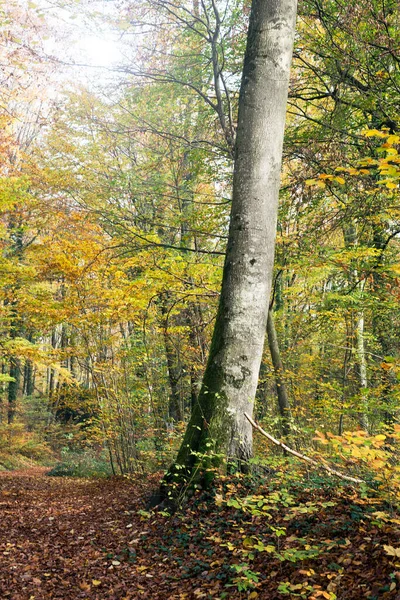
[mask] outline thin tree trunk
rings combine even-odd
[[[361,427],[367,432],[369,426],[367,413],[368,403],[366,392],[368,386],[367,371],[367,366],[365,348],[364,321],[364,314],[362,310],[357,316],[356,335],[356,346],[355,348],[358,366],[359,384],[361,399],[361,410],[358,414],[358,420]],[[343,233],[345,246],[351,248],[357,246],[357,230],[355,224],[351,224],[343,228]],[[365,285],[365,281],[358,282],[358,273],[356,267],[350,270],[351,276],[350,282],[362,291]]]
[[[34,368],[33,364],[31,360],[27,359],[25,363],[24,370],[24,381],[23,388],[25,396],[31,396],[34,392]]]
[[[351,322],[346,316],[346,342],[344,359],[343,364],[342,387],[342,396],[341,401],[342,407],[342,411],[339,418],[338,431],[338,435],[342,435],[344,431],[344,412],[343,412],[345,405],[347,393],[347,381],[349,369],[349,364],[351,361],[352,350],[351,333]]]
[[[245,471],[252,453],[252,427],[243,414],[252,412],[264,342],[273,268],[280,172],[288,86],[296,13],[296,0],[253,0],[240,94],[230,226],[219,306],[210,352],[201,389],[190,420],[176,461],[164,479],[160,495],[172,494],[177,500],[184,484],[195,479],[207,482],[226,456]],[[176,487],[166,485],[177,482]]]
[[[171,420],[175,422],[182,421],[183,417],[182,404],[180,395],[179,384],[182,373],[182,368],[180,364],[180,360],[173,341],[168,330],[168,311],[165,299],[163,297],[161,307],[161,312],[163,317],[162,324],[165,352],[167,362],[168,378],[170,386],[170,390],[168,408],[168,415]]]
[[[290,404],[284,376],[284,368],[281,357],[278,339],[275,327],[274,318],[272,309],[268,310],[267,328],[268,344],[274,369],[276,383],[278,402],[279,411],[282,418],[282,431],[285,436],[290,435]]]
[[[17,399],[21,376],[21,369],[20,360],[14,357],[10,359],[9,373],[10,377],[12,377],[14,381],[10,381],[8,385],[8,423],[12,424],[15,418]]]
[[[357,324],[357,353],[359,372],[360,385],[361,403],[361,411],[359,417],[360,426],[361,426],[363,430],[368,431],[369,424],[368,420],[367,411],[368,398],[367,397],[368,380],[367,375],[367,364],[365,350],[364,321],[364,317],[363,313],[360,313]]]
[[[6,389],[6,383],[1,381],[0,386],[0,424],[3,420],[3,404],[4,396]],[[7,373],[7,369],[5,361],[4,362],[4,358],[1,365],[1,374],[4,375]]]
[[[50,367],[49,369],[48,378],[48,395],[50,400],[53,396],[56,385],[55,386],[56,373],[54,369]],[[53,349],[57,348],[57,334],[56,329],[53,329],[51,337],[51,345]]]
[[[34,366],[31,360],[26,359],[24,365],[24,373],[23,378],[22,393],[27,396],[31,396],[34,391]],[[31,331],[27,337],[29,342],[33,342],[33,335]]]

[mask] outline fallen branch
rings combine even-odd
[[[284,449],[288,453],[317,467],[320,467],[332,475],[334,475],[342,479],[356,483],[365,483],[365,481],[361,479],[345,475],[334,469],[322,463],[320,463],[292,449],[282,442],[278,440],[268,433],[263,429],[245,412],[244,415],[253,427],[255,429],[261,433],[265,437],[278,446]]]

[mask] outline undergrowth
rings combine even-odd
[[[55,458],[51,448],[47,442],[43,440],[43,437],[35,432],[26,431],[24,424],[19,423],[8,425],[0,424],[0,470],[12,470],[28,468],[40,465],[43,466],[54,464]]]
[[[87,450],[76,452],[67,450],[62,453],[62,459],[49,471],[48,475],[58,477],[80,477],[84,478],[93,477],[108,477],[112,475],[111,466],[104,452],[98,452],[91,450]]]

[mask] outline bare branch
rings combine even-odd
[[[315,466],[315,467],[322,468],[332,475],[334,475],[342,479],[356,483],[365,483],[365,481],[361,479],[345,475],[334,469],[322,463],[320,463],[292,449],[282,442],[278,440],[272,436],[263,429],[245,412],[244,415],[253,427],[255,429],[261,433],[265,437],[275,444],[283,449],[290,454]]]

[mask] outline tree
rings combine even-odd
[[[392,138],[398,122],[399,64],[391,49],[399,42],[398,14],[393,3],[382,0],[362,1],[355,6],[336,1],[305,0],[301,5],[289,100],[287,134],[285,140],[285,178],[279,217],[280,233],[276,256],[276,268],[282,271],[281,304],[276,313],[277,337],[282,340],[282,357],[296,426],[303,432],[320,424],[336,429],[357,427],[365,419],[361,413],[368,413],[369,427],[372,432],[382,417],[378,399],[384,370],[379,366],[384,356],[398,356],[398,345],[392,338],[386,319],[389,313],[393,324],[397,311],[389,301],[394,292],[387,266],[396,256],[398,217],[393,211],[396,182],[391,180],[394,162],[387,163],[379,183],[375,160],[383,151],[372,135],[364,137],[361,132],[366,128],[386,126],[388,137]],[[385,392],[387,405],[393,405],[393,388],[391,384]],[[310,190],[304,181],[318,173],[319,177]],[[346,230],[353,230],[353,243],[346,242]],[[376,279],[380,279],[379,297],[376,293]],[[396,162],[396,150],[387,148]]]
[[[271,1],[253,0],[241,84],[235,154],[235,164],[229,234],[220,299],[209,357],[197,403],[195,405],[176,461],[167,474],[162,487],[162,494],[167,493],[169,483],[178,483],[178,489],[191,478],[207,480],[226,457],[242,470],[246,470],[252,453],[252,430],[243,413],[252,413],[265,336],[272,276],[282,149],[290,68],[296,15],[296,2],[292,0]]]

